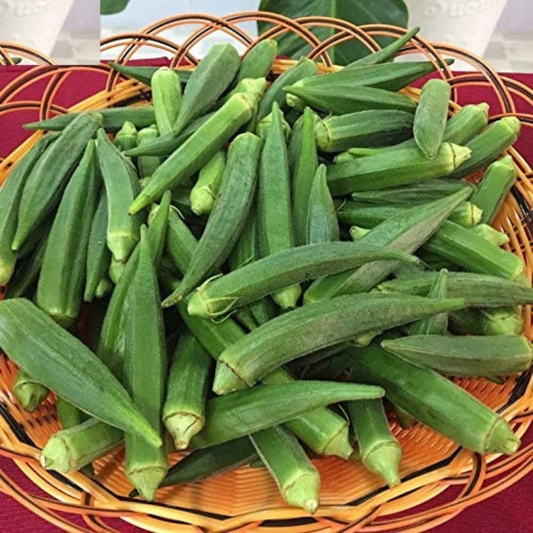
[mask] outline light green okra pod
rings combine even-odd
[[[48,396],[50,392],[48,388],[43,385],[40,381],[32,377],[21,369],[18,369],[16,377],[12,389],[13,393],[26,412],[34,412],[37,408]]]
[[[467,309],[455,312],[450,315],[450,329],[453,333],[465,335],[519,335],[523,333],[524,327],[524,321],[522,316],[516,307],[499,307],[501,308],[481,309]]]
[[[132,149],[137,146],[138,138],[138,132],[134,124],[128,121],[125,121],[122,127],[116,134],[114,140],[114,144],[120,151],[124,151]]]
[[[505,244],[509,243],[510,239],[507,234],[497,230],[491,226],[485,223],[480,223],[471,228],[472,233],[495,245],[500,247]]]
[[[161,135],[172,133],[180,111],[182,95],[179,75],[173,70],[167,67],[160,67],[151,78],[152,96],[156,122],[158,130]]]
[[[307,236],[306,240],[307,244],[340,241],[340,234],[338,222],[336,214],[336,209],[327,184],[327,174],[325,165],[320,165],[317,170],[310,193],[307,223]]]
[[[137,165],[139,172],[141,178],[147,178],[152,176],[155,171],[161,164],[161,158],[157,156],[145,155],[137,157]],[[159,138],[159,133],[156,126],[154,125],[140,130],[138,136],[138,146],[142,147]]]
[[[207,215],[211,212],[219,191],[223,176],[226,164],[226,157],[225,152],[221,150],[212,157],[200,171],[198,179],[196,183],[192,188],[190,196],[191,208],[194,213],[198,215]]]
[[[268,39],[258,43],[247,51],[246,55],[242,58],[239,70],[236,79],[238,82],[244,79],[250,79],[265,78],[269,73],[273,62],[277,54],[278,45],[276,40]]]

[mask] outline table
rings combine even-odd
[[[507,490],[488,500],[466,510],[453,520],[435,530],[444,533],[500,533],[505,530],[515,533],[528,533],[533,530],[530,510],[533,503],[533,476],[529,476]],[[12,500],[0,494],[0,531],[12,533],[50,533],[58,530]],[[29,134],[11,120],[0,117],[0,157],[4,157]],[[97,90],[98,86],[97,75],[89,75],[83,83],[68,83],[61,98],[61,104],[68,106]],[[39,492],[25,477],[11,461],[0,457],[0,467],[25,490]],[[533,128],[524,128],[516,147],[533,167]],[[15,66],[0,69],[0,90],[9,82],[25,71],[24,67]],[[533,74],[511,74],[507,76],[533,88]],[[478,101],[475,90],[469,89],[461,93],[461,101]],[[114,526],[127,533],[140,530],[123,522],[115,522]],[[523,440],[525,445],[533,442],[533,432],[531,429]],[[36,120],[35,114],[23,116],[25,121]],[[523,105],[520,110],[525,112],[527,106]],[[83,526],[83,521],[80,519],[76,522]],[[163,59],[155,64],[165,64]],[[432,500],[431,507],[436,503]]]

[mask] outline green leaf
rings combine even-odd
[[[130,0],[100,0],[101,12],[102,15],[109,15],[119,13],[124,10],[127,6]]]
[[[283,15],[291,19],[312,16],[325,16],[340,19],[358,25],[379,23],[407,27],[408,19],[408,12],[404,0],[293,0],[261,0],[260,10],[268,11]],[[370,53],[366,47],[354,39],[336,46],[328,52],[337,65],[346,65]],[[296,58],[309,53],[310,47],[304,40],[293,33],[283,35],[277,39],[279,44],[278,53]],[[331,36],[336,30],[321,27],[312,29],[313,33],[322,41]],[[258,26],[260,34],[273,26],[269,23],[259,22]],[[382,47],[391,42],[390,38],[377,38]]]

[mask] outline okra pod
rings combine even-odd
[[[297,63],[279,75],[267,90],[260,104],[258,109],[256,121],[260,121],[272,112],[273,103],[277,103],[281,108],[285,107],[285,98],[286,94],[284,90],[287,87],[294,84],[300,80],[313,76],[317,73],[318,69],[317,65],[311,60],[306,57],[301,57]]]
[[[348,403],[348,410],[357,440],[360,459],[367,469],[383,478],[390,487],[400,484],[399,467],[402,456],[402,449],[397,439],[393,436],[388,423],[383,404],[381,400],[364,400]]]
[[[134,66],[119,64],[120,63],[109,62],[108,65],[123,75],[134,79],[146,85],[150,86],[152,77],[158,69],[160,67],[142,66]],[[191,69],[174,69],[179,76],[181,83],[186,84],[194,71]]]
[[[224,351],[219,358],[213,386],[213,390],[218,394],[224,394],[253,385],[264,376],[284,364],[320,349],[347,341],[355,340],[362,335],[372,332],[379,332],[442,312],[451,311],[465,307],[463,299],[435,301],[418,297],[407,298],[407,296],[382,298],[386,295],[359,295],[343,296],[301,308],[276,318],[253,331]]]
[[[418,207],[414,207],[385,220],[375,227],[358,242],[378,246],[386,246],[409,253],[415,252],[443,223],[456,206],[466,198],[471,192],[467,189],[462,189],[451,195],[427,204]],[[343,294],[368,291],[383,280],[400,265],[396,262],[379,262],[366,265],[356,270],[316,280],[307,290],[304,296],[304,303],[312,303]],[[424,293],[417,294],[427,296],[429,289]]]
[[[229,395],[215,397],[207,401],[206,412],[206,423],[202,431],[191,440],[191,448],[197,449],[222,443],[278,425],[330,404],[345,401],[380,398],[384,393],[383,389],[371,386],[330,382],[294,381],[289,383],[261,385]]]
[[[316,140],[314,131],[315,115],[311,108],[306,108],[301,119],[297,122],[293,131],[288,149],[289,170],[292,176],[292,219],[295,245],[299,246],[307,243],[307,226],[310,196],[318,166]]]
[[[447,332],[448,326],[448,313],[441,313],[423,320],[415,322],[409,327],[409,336],[420,335],[443,335]],[[444,299],[448,297],[447,285],[448,275],[448,271],[445,268],[438,273],[432,286],[427,294],[428,298],[440,299]]]
[[[12,244],[12,249],[16,251],[20,248],[31,232],[60,201],[61,193],[71,175],[73,170],[81,158],[88,142],[92,139],[101,123],[101,117],[97,115],[80,115],[72,123],[68,125],[59,137],[45,152],[28,177],[23,190],[19,208],[17,228]],[[43,183],[48,184],[43,188]]]
[[[354,268],[368,262],[383,260],[415,261],[412,257],[405,253],[369,245],[341,242],[331,242],[299,247],[279,252],[242,267],[228,274],[209,280],[194,293],[189,301],[188,310],[190,314],[214,319],[231,311],[247,303],[317,277],[332,274]]]
[[[382,341],[381,345],[384,349],[393,353],[414,364],[430,368],[440,373],[458,376],[487,376],[494,375],[498,376],[512,374],[526,370],[530,367],[533,355],[529,341],[525,337],[504,335],[496,336],[456,336],[429,334],[418,334],[407,337]]]
[[[470,157],[471,149],[446,142],[441,145],[435,158],[430,160],[416,147],[410,147],[395,151],[390,155],[384,152],[371,156],[332,165],[328,171],[328,182],[333,196],[340,196],[358,191],[377,190],[400,186],[434,178],[449,176]]]
[[[162,432],[162,413],[167,372],[167,360],[158,282],[147,230],[143,225],[141,232],[140,249],[137,267],[128,296],[129,301],[125,343],[124,377],[125,385],[136,405],[160,436]],[[126,476],[145,500],[152,501],[159,484],[165,476],[168,468],[167,458],[162,446],[150,444],[135,434],[125,433],[125,446],[126,450],[125,467]]]
[[[212,46],[209,51],[192,73],[187,83],[183,96],[177,120],[174,125],[174,133],[178,134],[195,119],[204,114],[218,99],[230,85],[237,74],[240,64],[238,52],[231,44],[225,43]]]
[[[449,272],[447,282],[448,298],[464,298],[470,307],[495,307],[525,305],[533,304],[533,289],[521,283],[515,282],[495,276],[464,272]],[[438,275],[436,272],[422,272],[417,274],[405,276],[401,278],[383,282],[377,287],[380,292],[398,292],[406,294],[426,296],[433,285]]]
[[[425,83],[420,94],[420,101],[415,113],[413,129],[415,141],[419,147],[429,159],[434,159],[443,141],[446,126],[449,104],[451,93],[451,87],[446,81],[439,79],[432,79]]]
[[[454,333],[465,335],[518,335],[522,334],[524,327],[524,321],[521,315],[515,307],[499,307],[501,308],[479,309],[466,309],[452,313],[450,316],[450,330]]]
[[[485,167],[496,159],[517,140],[521,127],[520,119],[513,117],[505,117],[495,122],[465,145],[471,152],[470,159],[450,174],[449,178],[456,179],[465,177]]]
[[[261,258],[294,247],[294,241],[291,217],[290,176],[288,164],[287,147],[282,127],[282,114],[277,103],[272,105],[272,124],[267,135],[261,156],[257,202],[257,212],[256,227],[259,250]],[[273,294],[274,301],[283,309],[294,308],[301,293],[301,289],[298,285],[294,285]]]
[[[336,209],[327,184],[327,174],[325,165],[320,165],[315,175],[313,185],[310,191],[307,225],[307,244],[330,242],[340,241],[340,235],[339,226],[336,214]]]
[[[151,177],[154,172],[161,164],[161,160],[159,156],[144,155],[137,157],[137,165],[140,177],[145,178]],[[138,146],[142,147],[149,143],[159,138],[159,133],[156,126],[151,126],[146,128],[141,129],[138,134]]]
[[[250,132],[238,136],[232,143],[229,150],[227,166],[222,181],[219,197],[210,216],[205,230],[197,246],[194,251],[188,268],[178,290],[165,300],[164,305],[169,306],[180,300],[198,286],[209,274],[217,269],[226,259],[244,227],[254,196],[257,178],[257,170],[261,147],[261,140]]]
[[[84,300],[88,302],[92,301],[95,297],[98,285],[105,277],[110,265],[111,259],[111,254],[107,246],[106,239],[108,224],[108,208],[105,188],[100,192],[100,197],[92,222],[87,246],[86,271],[86,277],[84,295]]]
[[[161,440],[151,425],[135,406],[124,388],[99,359],[77,339],[62,328],[30,302],[24,299],[13,299],[0,302],[0,346],[18,366],[31,375],[39,376],[43,384],[87,413],[111,425],[138,435],[148,442],[159,445]]]
[[[264,141],[266,140],[269,131],[272,125],[273,119],[274,111],[268,115],[260,121],[256,128],[256,134]],[[291,135],[291,127],[284,117],[283,114],[281,118],[281,123],[285,138],[287,143]]]
[[[25,411],[30,412],[34,412],[37,408],[48,396],[50,392],[48,388],[43,385],[40,381],[32,377],[27,373],[19,368],[12,389],[14,395]]]
[[[270,473],[277,485],[283,498],[289,506],[302,508],[312,515],[319,506],[320,475],[307,456],[305,452],[295,437],[285,428],[279,426],[260,431],[250,436],[252,442],[258,455]]]
[[[122,127],[116,134],[114,139],[114,143],[117,148],[121,151],[126,151],[134,148],[137,146],[138,138],[138,132],[134,124],[128,121],[125,121]]]
[[[420,31],[420,27],[416,27],[406,32],[406,33],[378,51],[369,54],[345,66],[345,68],[348,69],[360,66],[385,63],[393,59],[400,50]]]
[[[191,208],[194,213],[198,215],[205,215],[211,212],[221,184],[226,164],[226,157],[224,151],[218,151],[206,164],[200,171],[198,180],[192,189],[190,196]]]
[[[479,207],[483,212],[481,219],[481,223],[490,224],[498,213],[506,197],[516,180],[517,175],[513,160],[511,156],[506,156],[501,159],[489,165],[477,190],[472,199],[473,203]]]
[[[319,149],[326,152],[338,152],[354,146],[362,147],[385,146],[398,143],[411,137],[413,128],[413,114],[403,111],[374,109],[345,114],[340,116],[331,116],[319,121],[315,125],[316,142]]]
[[[163,408],[163,420],[166,427],[173,438],[177,450],[182,450],[188,447],[190,439],[202,429],[205,421],[205,406],[208,383],[212,364],[212,360],[210,356],[200,343],[191,335],[180,336],[168,378],[166,401]]]
[[[277,54],[278,45],[276,40],[268,39],[260,42],[248,50],[246,54],[242,59],[236,80],[238,82],[244,79],[250,79],[265,78],[269,73],[273,62]]]
[[[125,263],[139,239],[140,225],[140,218],[128,215],[128,208],[136,194],[138,189],[134,185],[131,175],[131,163],[113,146],[104,130],[100,129],[97,135],[97,155],[105,186],[108,211],[108,225],[106,239],[107,245],[116,260]],[[137,181],[137,187],[141,188]]]
[[[21,161],[12,168],[5,183],[0,187],[0,285],[4,285],[9,282],[15,270],[17,256],[21,256],[21,250],[18,254],[12,250],[12,244],[16,231],[19,208],[23,191],[30,174],[49,145],[54,140],[55,136],[48,135],[39,140],[35,146],[23,157]]]
[[[67,328],[73,324],[79,314],[83,301],[86,272],[87,251],[92,221],[97,204],[97,194],[100,188],[100,176],[96,169],[95,150],[94,141],[89,141],[82,159],[69,182],[63,195],[49,235],[39,278],[36,300],[38,306],[60,324]]]
[[[144,105],[135,107],[126,107],[108,108],[91,111],[91,114],[97,114],[101,116],[102,120],[102,127],[109,133],[114,133],[119,131],[122,127],[125,121],[131,122],[138,128],[143,128],[148,127],[155,122],[155,115],[153,106]],[[26,123],[24,129],[37,130],[62,131],[76,119],[80,115],[89,113],[68,113],[38,122]]]
[[[40,461],[43,468],[66,474],[81,469],[96,460],[104,456],[119,444],[123,438],[123,431],[92,418],[79,425],[59,431],[51,436],[41,452]]]
[[[491,453],[513,454],[518,448],[521,441],[514,434],[506,421],[463,389],[431,370],[415,365],[376,346],[371,346],[365,349],[351,352],[352,364],[352,379],[358,382],[377,383],[387,390],[387,398],[426,425],[468,449],[484,454]]]
[[[182,94],[179,76],[175,71],[167,67],[160,67],[151,78],[152,96],[155,116],[155,120],[158,130],[161,135],[172,133],[180,111]]]
[[[503,246],[505,244],[509,243],[510,240],[507,234],[497,230],[491,226],[485,223],[480,223],[472,227],[470,231],[485,240],[499,247]],[[475,197],[471,200],[475,203]],[[484,211],[482,217],[483,219]]]
[[[256,102],[246,94],[238,94],[233,96],[216,112],[161,165],[153,174],[152,179],[130,206],[130,213],[134,214],[159,198],[165,190],[174,188],[185,180],[190,177],[217,153],[224,145],[252,116]]]
[[[267,82],[265,78],[258,78],[256,79],[244,79],[238,82],[234,89],[233,89],[225,96],[217,102],[215,109],[218,108],[229,100],[233,95],[241,93],[246,93],[256,98],[261,98],[264,94],[267,88]]]

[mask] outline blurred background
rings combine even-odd
[[[436,42],[449,42],[468,49],[486,58],[498,70],[508,72],[532,72],[533,65],[533,0],[405,0],[409,13],[409,27],[422,26],[421,35]],[[157,20],[178,13],[210,13],[218,16],[238,11],[256,10],[259,6],[259,0],[227,0],[223,1],[205,0],[152,0],[148,3],[144,0],[131,0],[126,10],[114,15],[102,16],[102,36],[106,37],[118,33],[138,30]],[[174,30],[167,36],[178,42],[191,32],[190,26],[181,30]],[[204,49],[209,47],[212,41],[205,39],[195,53],[201,56]],[[145,50],[145,57],[160,57],[162,52],[158,50]],[[258,34],[254,24],[242,25],[252,35]],[[225,40],[218,34],[212,36],[212,40]],[[109,53],[108,59],[114,55]]]

